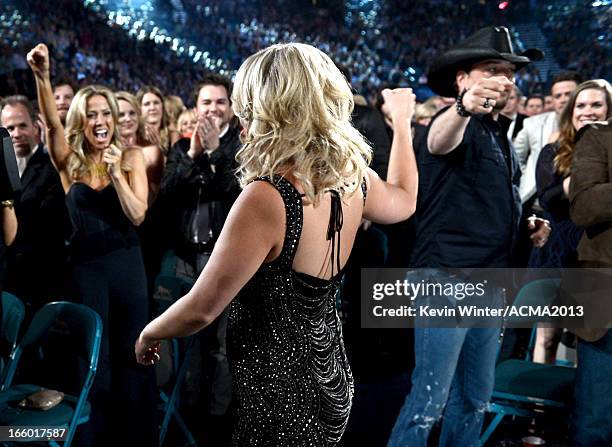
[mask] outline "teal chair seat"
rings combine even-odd
[[[485,426],[480,438],[480,445],[484,446],[500,423],[506,416],[531,418],[548,413],[562,414],[561,418],[565,418],[572,400],[575,377],[575,368],[568,366],[540,364],[532,362],[530,353],[534,346],[537,329],[533,328],[526,359],[510,359],[500,362],[495,369],[495,382],[491,400],[486,410],[495,416]],[[552,304],[557,296],[560,285],[560,278],[546,278],[532,281],[521,288],[513,304],[517,307],[525,305],[538,306]],[[507,318],[509,323],[534,324],[545,321],[545,319],[530,317],[524,318],[519,316]]]
[[[33,409],[27,409],[19,407],[18,403],[28,396],[42,389],[40,386],[28,384],[20,384],[9,389],[4,393],[0,394],[0,425],[7,426],[60,426],[67,427],[72,419],[77,404],[78,398],[71,395],[65,395],[63,400],[56,406],[46,411]],[[80,415],[81,420],[87,420],[91,411],[91,405],[87,401]]]
[[[571,402],[575,377],[575,368],[555,365],[540,364],[517,359],[510,359],[500,363],[496,368],[494,396],[511,395],[520,396],[524,399],[532,401],[539,400],[562,402],[567,404]]]

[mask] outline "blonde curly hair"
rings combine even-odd
[[[140,146],[148,146],[149,144],[146,138],[145,131],[145,124],[141,113],[141,109],[140,104],[135,95],[132,94],[126,91],[119,91],[114,93],[115,98],[117,102],[121,101],[125,101],[132,107],[136,114],[137,120],[136,144]],[[118,109],[119,111],[119,104]]]
[[[242,64],[236,76],[232,97],[233,110],[245,126],[242,149],[237,153],[241,186],[244,186],[259,176],[290,173],[301,183],[308,201],[316,205],[327,190],[337,190],[341,195],[352,194],[358,187],[371,159],[371,150],[364,138],[352,125],[353,96],[349,84],[329,57],[319,50],[306,44],[290,43],[273,45],[251,56]]]
[[[89,173],[92,177],[96,174],[93,160],[88,156],[90,152],[85,135],[85,130],[87,123],[87,103],[90,98],[94,96],[103,96],[107,101],[111,110],[114,126],[110,144],[122,149],[117,125],[118,117],[118,106],[113,93],[110,89],[97,85],[90,85],[78,91],[73,100],[68,112],[66,120],[65,138],[69,147],[72,152],[68,158],[66,170],[69,176],[72,180],[79,180]],[[122,170],[128,170],[123,165]]]

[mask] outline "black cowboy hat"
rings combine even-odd
[[[529,49],[520,54],[514,52],[509,32],[506,27],[488,27],[480,30],[468,37],[454,48],[444,53],[433,61],[427,75],[429,87],[437,94],[451,98],[457,94],[455,80],[457,72],[463,70],[467,71],[477,62],[489,59],[498,59],[508,61],[514,64],[517,70],[536,60],[541,60],[545,54],[538,49]]]

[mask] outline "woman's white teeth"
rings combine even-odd
[[[95,136],[100,139],[102,139],[106,138],[108,134],[108,130],[101,129],[95,131]]]

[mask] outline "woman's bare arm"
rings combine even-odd
[[[382,181],[373,170],[368,169],[367,173],[368,195],[363,215],[365,219],[384,224],[390,224],[408,219],[415,212],[418,188],[418,175],[417,166],[412,144],[411,121],[415,106],[415,96],[410,89],[383,90],[384,101],[390,111],[394,133],[388,167],[387,181]]]
[[[135,225],[140,225],[144,220],[147,211],[148,187],[144,157],[140,148],[129,148],[122,152],[117,148],[112,146],[104,151],[102,161],[108,164],[109,175],[116,191],[123,211],[130,221]],[[130,167],[127,178],[120,166],[125,165]]]
[[[3,205],[0,207],[2,235],[5,246],[10,246],[14,241],[17,233],[18,225],[16,216],[15,211],[12,205]]]
[[[27,56],[27,60],[35,77],[39,107],[43,116],[46,127],[46,133],[47,145],[51,160],[58,171],[64,178],[64,172],[67,160],[70,154],[70,150],[66,142],[64,128],[59,117],[53,96],[49,72],[49,51],[45,44],[38,44],[35,48],[30,51]]]
[[[253,182],[245,188],[232,208],[210,258],[191,291],[174,303],[167,311],[147,325],[140,335],[135,348],[138,361],[147,364],[146,356],[147,350],[154,346],[159,340],[190,335],[200,330],[212,322],[226,307],[256,272],[273,249],[284,242],[284,218],[285,212],[282,199],[272,186],[263,182]]]

